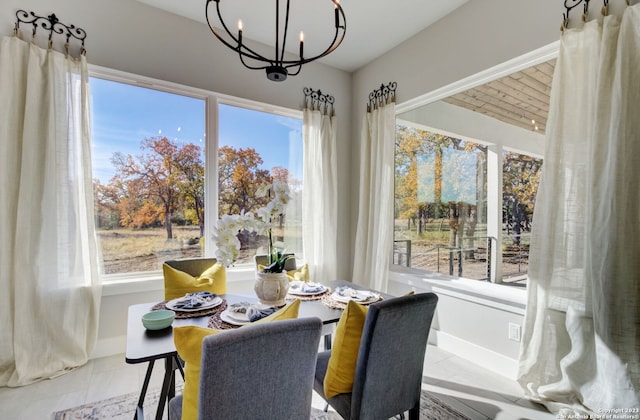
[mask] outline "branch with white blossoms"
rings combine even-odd
[[[213,232],[212,238],[217,247],[216,252],[217,261],[222,265],[227,267],[233,264],[239,256],[241,245],[238,235],[241,231],[255,232],[261,234],[265,234],[269,231],[270,226],[261,220],[254,218],[253,213],[242,213],[238,215],[223,215],[217,222]]]
[[[285,213],[286,207],[289,201],[289,185],[281,181],[274,180],[272,184],[263,186],[256,191],[256,197],[264,197],[268,195],[271,199],[269,203],[264,207],[261,208],[256,211],[258,217],[259,217],[266,223],[270,223],[281,215]]]
[[[274,181],[272,185],[267,185],[259,189],[255,194],[259,197],[264,197],[268,194],[272,199],[266,206],[257,210],[258,218],[254,217],[253,213],[242,213],[238,215],[223,215],[217,222],[213,232],[212,238],[216,245],[216,257],[218,262],[223,266],[228,267],[236,261],[240,253],[241,245],[238,235],[241,231],[255,232],[262,235],[267,235],[271,242],[271,236],[272,220],[274,220],[284,213],[287,204],[289,200],[289,188],[287,184],[279,181]],[[271,249],[272,245],[270,241],[269,248]]]

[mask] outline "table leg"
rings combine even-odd
[[[184,375],[183,364],[184,362],[178,357],[180,356],[175,356],[176,362],[177,367],[181,374],[183,380],[184,382]]]
[[[332,334],[330,333],[325,335],[324,336],[324,345],[325,351],[327,351],[331,350],[332,342]]]
[[[156,416],[156,420],[162,420],[165,404],[168,404],[168,401],[175,396],[175,379],[174,372],[177,368],[177,360],[175,356],[171,356],[166,358],[165,359],[165,371],[161,393],[159,398]]]
[[[138,402],[136,409],[136,413],[134,415],[134,420],[141,419],[139,420],[144,420],[143,407],[144,401],[150,380],[154,365],[155,360],[151,360],[148,365],[144,380],[142,389],[139,397]]]

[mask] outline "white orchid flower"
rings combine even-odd
[[[267,205],[258,209],[255,213],[243,211],[239,214],[230,215],[226,214],[220,217],[213,231],[212,238],[216,246],[216,257],[219,263],[226,267],[232,265],[239,256],[241,245],[237,235],[242,231],[255,232],[262,235],[267,235],[271,239],[270,233],[273,221],[277,220],[285,211],[289,198],[290,189],[287,183],[276,180],[271,184],[260,187],[256,192],[256,197],[264,197],[271,191],[273,196]],[[272,247],[284,249],[284,243],[276,242]]]

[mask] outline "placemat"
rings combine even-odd
[[[211,315],[217,312],[219,313],[223,311],[227,307],[227,303],[225,299],[222,299],[222,304],[215,307],[211,308],[204,309],[200,311],[193,311],[189,312],[175,311],[175,318],[179,319],[183,319],[199,317]],[[170,309],[165,306],[168,301],[162,301],[151,308],[152,311],[156,310],[165,309]]]
[[[221,313],[225,310],[223,309],[219,311],[212,314],[209,319],[208,324],[208,328],[219,329],[234,329],[238,328],[243,325],[231,324],[221,319]],[[285,305],[276,308],[277,310],[282,309]],[[226,307],[226,301],[225,303],[225,309]]]
[[[240,326],[232,324],[226,322],[221,319],[221,313],[227,308],[226,300],[221,306],[225,305],[221,310],[217,311],[210,316],[208,323],[208,327],[214,329],[222,330],[229,329],[235,329],[240,327]]]
[[[323,304],[333,309],[346,309],[347,303],[338,301],[333,298],[331,294],[327,294],[323,295],[321,299]],[[363,302],[358,302],[359,304],[364,305],[368,305],[383,300],[383,296],[379,296],[379,300],[367,302],[361,303]]]
[[[330,295],[332,293],[332,289],[328,287],[327,287],[325,291],[321,293],[313,295],[303,295],[287,294],[285,298],[287,300],[293,300],[297,299],[301,301],[311,301],[323,299],[321,298],[326,295]]]

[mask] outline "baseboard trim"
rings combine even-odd
[[[120,336],[106,339],[99,339],[96,344],[95,348],[90,357],[90,359],[94,359],[116,355],[125,353],[126,345],[126,336]]]
[[[510,379],[517,380],[518,361],[489,349],[485,348],[446,333],[432,329],[430,335],[430,342],[442,349],[457,356],[465,359]]]

